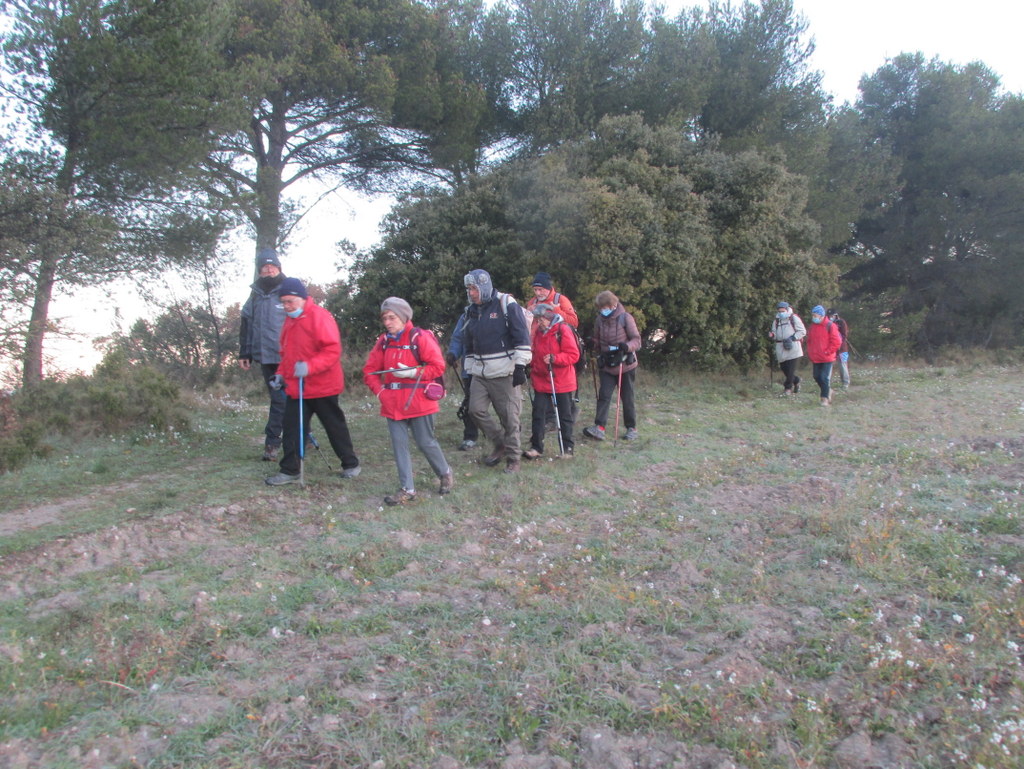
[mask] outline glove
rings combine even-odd
[[[795,334],[789,337],[789,341],[792,342],[796,342],[797,340]]]
[[[275,391],[279,391],[283,388],[284,384],[284,380],[283,376],[279,374],[276,374],[268,380],[268,385],[271,389]]]
[[[774,339],[775,337],[775,336],[774,332],[768,332],[768,338],[770,339]]]
[[[445,360],[448,366],[453,367],[457,364],[457,359],[455,355],[449,352],[445,355]]]
[[[305,378],[308,374],[308,363],[303,361],[299,361],[295,363],[293,374],[297,378]]]
[[[512,382],[513,386],[520,386],[526,383],[526,366],[519,364],[515,365],[512,377]]]
[[[392,372],[394,376],[400,378],[413,378],[417,375],[418,367],[408,367]]]
[[[612,353],[616,352],[620,349],[618,345],[611,345],[607,347],[607,352]]]

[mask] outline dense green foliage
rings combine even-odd
[[[533,271],[546,268],[586,312],[596,290],[614,289],[643,322],[649,350],[709,366],[760,361],[766,349],[761,329],[774,301],[836,304],[851,318],[864,348],[912,353],[949,345],[1019,346],[1024,319],[1019,201],[1024,171],[1024,108],[980,62],[955,67],[907,53],[864,78],[859,101],[836,109],[810,65],[811,31],[790,0],[711,4],[670,17],[638,0],[511,0],[486,6],[479,0],[8,0],[15,23],[4,39],[9,97],[20,104],[32,133],[29,145],[4,147],[0,204],[0,271],[23,311],[5,310],[0,352],[23,360],[25,382],[39,380],[52,293],[118,274],[143,275],[175,263],[209,260],[225,217],[250,225],[257,246],[286,249],[291,231],[302,216],[300,189],[346,187],[402,193],[378,247],[341,266],[354,269],[326,300],[355,343],[375,333],[377,303],[389,293],[406,295],[425,324],[444,329],[464,302],[460,277],[469,267],[487,267],[500,287],[522,296]],[[178,345],[170,359],[218,369],[222,353],[197,350],[167,317],[134,331],[138,361]]]

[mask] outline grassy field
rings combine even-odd
[[[422,500],[397,510],[380,504],[397,485],[383,422],[360,386],[342,399],[365,471],[345,482],[316,455],[307,459],[307,486],[270,489],[261,480],[272,468],[258,461],[263,405],[197,397],[192,429],[58,447],[51,457],[0,479],[0,767],[293,767],[595,769],[707,767],[958,767],[1016,769],[1024,763],[1024,524],[1024,368],[990,366],[853,368],[854,384],[823,409],[813,388],[785,400],[760,377],[639,374],[640,440],[632,444],[578,442],[575,460],[526,462],[513,477],[477,463],[482,451],[457,452],[456,403],[446,402],[438,431],[456,472],[456,491],[443,499],[417,453]],[[585,390],[582,420],[593,415],[593,393]]]

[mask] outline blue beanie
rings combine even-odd
[[[287,277],[281,283],[278,292],[279,296],[296,296],[304,299],[308,298],[308,293],[302,281],[297,278],[291,277]]]
[[[777,305],[777,309],[781,310],[784,309],[789,309],[790,307],[789,303],[784,301],[780,301]]]
[[[824,317],[826,314],[825,308],[821,305],[815,305],[812,309],[812,314],[816,314]]]

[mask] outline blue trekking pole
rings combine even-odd
[[[305,442],[303,434],[304,428],[303,402],[304,392],[304,377],[298,377],[298,396],[299,400],[298,407],[298,420],[299,424],[298,435],[299,443],[298,447],[299,463],[299,482],[300,486],[304,486],[304,450]]]

